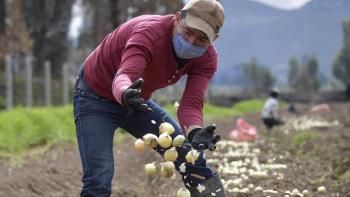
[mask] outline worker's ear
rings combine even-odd
[[[175,17],[177,23],[179,23],[181,19],[181,11],[177,11],[179,12],[176,12]]]

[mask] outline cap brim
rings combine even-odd
[[[194,15],[189,12],[187,12],[186,17],[186,24],[190,27],[203,31],[208,37],[211,43],[214,41],[216,34],[211,26],[206,22],[202,19]]]

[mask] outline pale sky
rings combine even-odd
[[[298,9],[302,7],[311,1],[312,0],[251,0],[249,1],[254,1],[265,4],[266,5],[279,9],[286,10],[294,10]],[[184,3],[188,2],[190,0],[183,0]],[[221,2],[225,1],[226,0],[221,0]]]
[[[287,10],[295,10],[300,8],[313,0],[249,0],[252,1],[258,2],[278,9]],[[73,6],[73,16],[70,25],[69,32],[68,34],[71,39],[74,39],[78,37],[80,33],[80,29],[82,25],[83,19],[82,3],[81,0],[76,0]],[[190,0],[183,0],[184,4]],[[221,0],[224,1],[226,0]]]
[[[308,3],[312,1],[310,0],[252,0],[250,1],[254,1],[265,4],[278,9],[287,10],[294,10],[298,9],[302,7]]]
[[[79,34],[80,34],[80,30],[82,26],[83,22],[83,15],[82,4],[81,0],[76,0],[74,4],[73,3],[72,14],[72,18],[70,24],[68,35],[69,38],[73,40],[77,38],[78,38]]]

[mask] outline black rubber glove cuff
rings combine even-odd
[[[141,78],[139,78],[123,92],[122,98],[121,100],[123,105],[128,108],[135,111],[144,112],[152,112],[153,110],[145,103],[144,99],[140,97],[141,89],[141,88],[143,84],[143,79]]]
[[[202,129],[200,128],[196,128],[191,131],[189,133],[187,137],[190,143],[192,143],[192,140],[196,133],[200,131]]]

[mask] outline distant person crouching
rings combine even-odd
[[[266,101],[263,107],[261,112],[262,120],[265,125],[269,130],[273,128],[275,126],[284,124],[284,122],[278,118],[278,96],[279,94],[277,89],[273,89],[270,93],[270,96]]]

